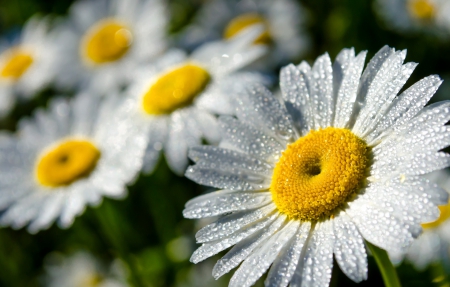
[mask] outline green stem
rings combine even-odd
[[[431,263],[432,283],[436,284],[435,285],[435,286],[442,287],[450,287],[450,284],[448,276],[444,268],[440,262],[436,262],[432,264]]]
[[[96,214],[98,219],[104,235],[106,236],[110,243],[114,248],[118,255],[127,266],[130,273],[130,278],[134,286],[139,287],[144,286],[137,272],[137,266],[135,262],[131,256],[130,256],[122,239],[123,237],[121,233],[120,228],[117,223],[114,219],[114,211],[112,207],[109,202],[104,201],[101,208],[98,208]]]
[[[401,287],[401,285],[396,272],[395,268],[392,264],[388,256],[386,251],[377,247],[366,241],[366,244],[374,257],[382,276],[384,283],[386,287]]]

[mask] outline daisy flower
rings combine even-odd
[[[377,0],[375,3],[375,9],[381,17],[385,19],[389,27],[405,32],[412,31],[427,31],[442,35],[448,35],[450,27],[450,17],[448,16],[450,12],[450,2],[445,0]]]
[[[58,28],[60,52],[63,57],[63,69],[60,73],[59,84],[63,89],[77,84],[88,87],[101,94],[108,93],[113,89],[120,88],[127,84],[128,76],[138,64],[151,60],[162,53],[166,49],[167,42],[165,38],[168,19],[164,2],[159,0],[132,0],[128,1],[112,0],[81,0],[72,5],[69,12],[69,21],[62,23]]]
[[[187,169],[186,176],[200,184],[211,186],[221,190],[197,197],[188,202],[183,213],[186,218],[198,218],[221,216],[217,221],[201,229],[196,235],[197,241],[203,245],[190,257],[192,262],[197,263],[227,248],[233,247],[214,267],[213,275],[216,279],[241,264],[230,281],[230,286],[250,286],[272,266],[265,281],[266,286],[329,286],[334,256],[341,270],[356,283],[367,278],[367,257],[365,240],[393,254],[402,253],[422,231],[420,223],[435,220],[439,215],[438,205],[447,203],[447,193],[435,184],[418,176],[450,165],[450,156],[438,151],[449,144],[450,129],[444,125],[450,118],[450,102],[442,102],[423,108],[442,81],[436,76],[427,77],[396,96],[415,68],[415,63],[403,63],[407,51],[397,51],[386,46],[375,55],[363,72],[366,51],[355,56],[354,49],[343,49],[332,64],[328,54],[319,57],[311,68],[305,61],[298,66],[288,65],[281,70],[280,79],[283,104],[261,85],[255,85],[238,97],[237,118],[222,115],[219,120],[223,136],[219,147],[203,146],[192,148],[188,156],[196,163]]]
[[[422,224],[424,231],[412,244],[405,257],[418,269],[423,269],[432,263],[440,261],[443,259],[448,260],[450,259],[449,255],[450,241],[450,208],[449,204],[438,206],[441,212],[440,216],[436,221]],[[448,170],[443,170],[432,173],[427,177],[432,179],[449,192],[450,192],[450,175]]]
[[[20,228],[28,224],[28,230],[33,233],[49,227],[54,220],[58,218],[60,227],[68,227],[73,223],[74,217],[82,213],[87,204],[95,205],[100,203],[103,196],[119,198],[126,194],[126,184],[135,178],[141,167],[143,155],[147,141],[145,136],[135,133],[140,129],[136,126],[132,127],[115,119],[120,116],[116,107],[120,102],[114,97],[101,105],[99,99],[90,94],[80,94],[72,101],[57,99],[51,102],[49,112],[39,110],[32,119],[20,121],[17,137],[3,134],[0,140],[0,195],[1,225]]]
[[[268,59],[264,59],[265,65],[272,66],[276,66],[297,58],[306,51],[309,45],[309,40],[302,28],[305,18],[305,11],[297,1],[287,0],[272,1],[268,0],[257,1],[251,0],[235,1],[237,0],[215,0],[204,4],[191,25],[181,35],[181,45],[189,47],[196,46],[200,43],[211,40],[215,40],[223,38],[228,39],[235,37],[238,33],[255,24],[262,24],[265,28],[256,40],[255,38],[255,43],[270,45],[272,49]]]
[[[52,287],[125,287],[127,286],[123,268],[118,261],[113,263],[108,267],[103,264],[87,252],[80,251],[70,256],[65,257],[57,253],[50,254],[46,259],[47,263],[45,267],[46,275],[44,279],[45,286]]]
[[[0,117],[6,115],[15,103],[16,97],[27,99],[33,97],[38,92],[47,86],[55,78],[58,67],[58,57],[55,53],[56,45],[54,32],[49,30],[48,19],[42,19],[34,17],[26,22],[20,34],[16,39],[9,43],[5,39],[0,44],[0,96],[2,100],[0,102]]]
[[[215,114],[230,114],[234,111],[232,96],[248,82],[263,81],[262,76],[254,73],[237,71],[262,55],[266,51],[262,45],[250,45],[261,31],[261,27],[254,27],[231,41],[221,41],[209,43],[200,47],[188,56],[183,52],[176,50],[171,50],[154,63],[143,70],[138,71],[135,75],[135,81],[127,92],[130,105],[130,113],[125,120],[138,123],[144,123],[148,128],[147,132],[149,139],[149,143],[144,160],[144,171],[151,173],[164,147],[166,160],[173,171],[182,175],[188,163],[187,148],[201,144],[202,138],[212,143],[217,143],[220,138],[218,132]]]

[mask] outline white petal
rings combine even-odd
[[[306,246],[304,246],[304,256],[301,258],[291,282],[290,286],[294,287],[297,286],[305,287],[310,286],[325,287],[329,286],[333,264],[333,256],[334,236],[331,221],[327,219],[327,221],[317,223],[315,227],[311,232],[311,234]]]
[[[231,117],[221,116],[219,120],[222,129],[224,133],[222,143],[221,141],[221,146],[228,148],[233,148],[254,157],[276,163],[281,155],[281,152],[286,148],[275,139],[256,129],[248,125],[246,125]]]
[[[240,242],[257,231],[260,230],[273,222],[277,218],[279,217],[278,213],[274,213],[269,216],[250,224],[239,230],[229,236],[219,240],[207,243],[202,244],[202,246],[195,251],[191,257],[190,262],[197,263],[222,251],[239,242]],[[256,233],[260,234],[261,232]]]
[[[31,233],[35,233],[40,230],[45,229],[58,217],[60,212],[63,205],[63,201],[65,200],[65,195],[62,193],[59,193],[48,196],[47,200],[43,204],[39,214],[32,222],[28,227],[28,231]]]
[[[145,152],[143,163],[143,171],[148,174],[152,172],[160,157],[161,151],[165,142],[167,141],[168,126],[169,124],[166,117],[159,119],[155,119],[151,124],[149,128],[149,140],[148,145]]]
[[[217,262],[213,269],[213,275],[216,279],[227,273],[238,265],[250,255],[256,247],[257,247],[268,238],[281,228],[286,219],[285,215],[280,214],[278,217],[271,225],[264,229],[255,233],[236,244],[230,251]]]
[[[333,223],[335,239],[334,252],[336,260],[343,273],[356,282],[360,282],[367,279],[368,266],[367,261],[367,256],[363,239],[360,234],[356,226],[345,213],[342,212],[333,219]]]
[[[354,103],[357,96],[358,87],[360,80],[361,74],[363,70],[365,59],[367,53],[366,51],[360,52],[355,58],[353,49],[344,49],[337,57],[333,67],[333,72],[334,90],[336,101],[335,117],[333,126],[338,127],[348,127],[347,125],[351,118],[353,110]]]
[[[442,83],[442,80],[437,76],[432,75],[423,79],[416,83],[401,94],[396,98],[394,100],[389,110],[384,118],[380,120],[376,129],[373,133],[369,135],[367,140],[368,142],[375,141],[376,137],[390,129],[396,130],[399,127],[404,125],[416,115],[426,104]]]
[[[365,200],[360,198],[348,203],[350,207],[346,211],[346,212],[357,226],[364,239],[379,247],[388,251],[401,252],[406,252],[407,248],[412,243],[413,238],[404,222],[398,219],[389,212],[385,210],[375,202]]]
[[[288,286],[295,271],[301,255],[302,251],[307,239],[308,239],[311,226],[310,222],[303,222],[295,235],[285,247],[281,251],[279,255],[275,260],[268,274],[265,284],[267,286],[276,286],[283,287]]]
[[[315,129],[329,127],[333,123],[335,100],[333,94],[333,72],[329,55],[326,53],[318,58],[315,62],[308,76],[309,78],[310,102],[313,116],[315,120]]]
[[[234,286],[238,287],[245,286],[250,286],[254,284],[258,278],[262,276],[270,266],[285,245],[294,235],[297,231],[301,221],[295,220],[290,220],[282,229],[278,231],[269,238],[256,249],[252,253],[241,265],[237,271],[234,274],[230,281],[229,286]]]
[[[215,216],[230,212],[250,209],[264,206],[272,202],[272,197],[270,192],[257,192],[253,193],[235,193],[219,195],[213,198],[204,201],[191,204],[187,206],[183,211],[184,218],[199,218]]]
[[[306,134],[314,127],[314,121],[311,114],[310,99],[309,92],[306,83],[307,81],[305,73],[301,72],[298,68],[291,64],[290,65],[283,67],[280,72],[280,87],[285,105],[292,118],[294,125],[302,136]]]
[[[266,217],[276,209],[276,207],[273,203],[258,209],[239,212],[235,212],[231,214],[223,216],[215,222],[206,226],[198,231],[196,234],[197,243],[203,243],[221,239],[231,234],[247,225]]]
[[[258,129],[283,141],[289,141],[295,138],[295,134],[290,116],[278,100],[278,99],[274,97],[270,91],[260,84],[254,84],[247,88],[245,92],[237,98],[238,106],[236,114],[238,119],[245,124],[251,125]]]

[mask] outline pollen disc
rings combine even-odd
[[[428,21],[432,20],[435,16],[436,13],[434,5],[430,0],[410,0],[408,1],[408,5],[407,7],[411,15],[416,18],[423,21]]]
[[[192,103],[196,96],[201,93],[210,81],[210,75],[208,71],[197,65],[188,63],[171,70],[161,75],[143,96],[142,107],[147,114],[158,115],[171,113],[175,110],[186,106]]]
[[[31,54],[19,48],[11,48],[3,53],[2,58],[3,56],[5,60],[2,67],[0,67],[1,70],[0,75],[2,78],[6,78],[14,80],[17,80],[26,72],[33,62],[33,58]]]
[[[265,28],[264,32],[253,42],[256,44],[269,44],[271,41],[271,37],[268,28],[266,20],[260,15],[255,13],[248,13],[239,16],[231,20],[226,27],[224,33],[224,38],[229,39],[236,35],[244,29],[256,24],[262,24]]]
[[[57,187],[71,184],[75,181],[89,175],[95,167],[100,157],[100,151],[91,142],[84,140],[67,140],[62,142],[50,149],[38,158],[35,170],[37,180],[41,185],[49,187]]]
[[[280,211],[294,219],[313,221],[331,215],[338,207],[344,203],[361,187],[366,175],[366,171],[369,163],[368,157],[369,149],[364,141],[346,129],[330,127],[316,131],[312,130],[306,135],[287,147],[275,167],[270,188],[274,202]]]
[[[132,43],[132,34],[129,28],[123,23],[114,19],[104,19],[92,26],[86,33],[81,43],[80,49],[82,54],[90,63],[97,64],[102,64],[115,61],[121,59],[128,51]]]

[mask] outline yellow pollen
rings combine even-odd
[[[82,281],[78,283],[78,286],[81,287],[96,287],[102,285],[100,284],[104,282],[104,279],[98,274],[92,273],[94,274],[90,274],[84,278],[79,281]]]
[[[440,211],[440,215],[438,219],[432,222],[422,224],[422,227],[425,229],[430,229],[435,228],[439,226],[448,219],[450,218],[450,203],[448,204],[439,206]]]
[[[362,186],[369,163],[369,149],[365,142],[353,134],[350,130],[338,128],[329,127],[325,129],[313,130],[306,135],[287,147],[275,167],[270,188],[274,202],[279,211],[294,219],[312,221],[327,217],[333,216],[333,212],[344,203]]]
[[[143,108],[146,113],[154,115],[169,114],[175,110],[186,106],[192,103],[196,96],[201,93],[210,81],[210,74],[203,68],[194,64],[190,64],[188,63],[174,69],[160,76],[144,95],[142,103]]]
[[[429,1],[431,0],[410,0],[407,7],[411,15],[420,20],[429,21],[433,19],[436,13],[434,5]]]
[[[86,33],[83,38],[80,49],[82,54],[86,57],[89,62],[96,64],[102,64],[118,60],[124,56],[130,48],[132,41],[132,35],[129,29],[125,24],[113,19],[104,19],[92,26]]]
[[[71,184],[75,181],[89,175],[95,167],[100,157],[100,152],[91,142],[84,140],[74,140],[67,140],[60,143],[46,152],[38,158],[35,170],[37,180],[41,185],[49,187],[57,187]]]
[[[28,53],[24,51],[19,48],[13,48],[4,52],[3,54],[6,59],[5,63],[1,69],[1,73],[0,74],[2,78],[8,78],[14,80],[18,80],[27,70],[33,62],[33,57]]]
[[[239,16],[231,20],[228,24],[225,29],[224,36],[225,39],[229,39],[233,37],[244,29],[256,24],[263,24],[265,28],[264,32],[253,42],[256,44],[269,44],[271,41],[271,37],[269,32],[267,23],[263,17],[258,14],[254,13],[248,13]]]

